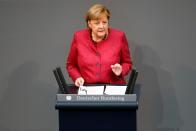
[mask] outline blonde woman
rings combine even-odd
[[[125,33],[119,30],[109,27],[110,12],[106,6],[99,4],[95,4],[87,11],[86,15],[86,19],[87,29],[80,30],[75,32],[73,38],[67,60],[66,67],[70,77],[71,77],[75,84],[75,85],[79,87],[85,83],[88,84],[95,84],[99,83],[106,84],[125,84],[124,76],[128,74],[128,73],[132,68],[132,62],[129,51],[128,42],[126,38]]]

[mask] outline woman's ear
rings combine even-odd
[[[91,30],[91,22],[92,21],[88,20],[88,26]]]

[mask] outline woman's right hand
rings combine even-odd
[[[84,79],[81,77],[77,78],[75,81],[75,85],[78,87],[83,85],[84,83]]]

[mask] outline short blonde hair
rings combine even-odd
[[[109,21],[110,17],[110,14],[111,16],[109,9],[105,6],[100,4],[96,4],[91,7],[90,8],[87,12],[86,15],[86,22],[88,27],[88,21],[90,20],[99,19],[103,14],[106,15],[106,16]]]

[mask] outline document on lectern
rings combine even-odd
[[[80,86],[78,90],[78,95],[103,95],[104,90],[104,86]]]
[[[104,92],[104,86],[80,86],[78,90],[78,95],[104,95],[102,94],[111,95],[125,95],[126,90],[127,86],[121,86],[117,85],[119,86],[111,85],[106,85],[105,90]]]
[[[108,95],[125,95],[126,90],[127,86],[117,86],[111,85],[107,85],[104,93]]]

